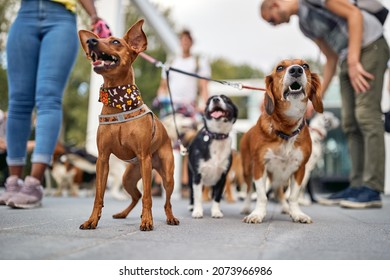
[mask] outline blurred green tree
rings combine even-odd
[[[1,0],[0,3],[0,63],[0,109],[6,111],[8,108],[8,90],[6,70],[5,59],[5,44],[8,31],[14,17],[16,13],[19,1],[15,0]]]

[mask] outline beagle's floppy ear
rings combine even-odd
[[[231,103],[233,107],[233,116],[234,120],[233,123],[235,123],[238,117],[238,107],[233,103]]]
[[[127,32],[123,38],[128,44],[133,51],[138,54],[146,50],[147,46],[147,39],[145,34],[142,29],[142,26],[145,20],[141,19],[132,26]]]
[[[100,38],[96,34],[90,31],[86,30],[80,30],[78,33],[80,42],[82,47],[86,54],[88,58],[89,59],[90,59],[89,54],[89,50],[87,41],[90,39],[94,38],[96,39]]]
[[[274,97],[272,90],[273,86],[273,79],[271,75],[267,75],[265,79],[266,86],[266,90],[264,98],[264,104],[267,114],[271,115],[273,112],[275,108],[275,104]]]
[[[323,105],[321,93],[321,82],[318,74],[314,73],[311,73],[311,86],[309,98],[311,101],[316,112],[323,113]]]

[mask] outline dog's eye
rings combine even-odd
[[[304,64],[301,66],[305,69],[309,69],[309,65],[308,64]]]
[[[119,44],[121,43],[117,40],[114,40],[110,42],[113,44]]]
[[[280,65],[276,68],[277,73],[278,72],[279,72],[283,70],[284,68],[284,66]]]

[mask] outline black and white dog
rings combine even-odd
[[[238,110],[230,98],[224,95],[216,95],[210,97],[207,102],[204,114],[204,126],[198,133],[188,148],[189,154],[189,162],[188,166],[189,174],[189,182],[191,191],[190,196],[190,206],[193,218],[203,218],[202,195],[202,190],[203,186],[212,187],[212,191],[213,203],[210,215],[214,218],[222,218],[223,214],[220,209],[220,202],[224,188],[226,177],[231,165],[232,159],[232,141],[229,134],[237,118]]]

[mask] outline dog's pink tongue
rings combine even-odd
[[[219,117],[223,116],[223,112],[221,111],[215,111],[211,113],[211,117],[216,118],[221,118]]]
[[[102,64],[103,63],[105,63],[101,60],[97,60],[93,62],[92,65],[94,66],[98,66]]]

